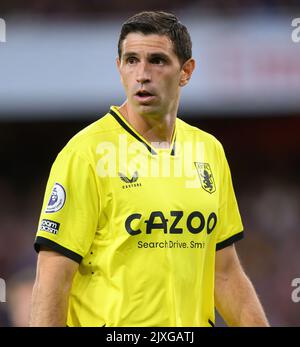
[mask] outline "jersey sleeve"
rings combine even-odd
[[[219,210],[219,226],[216,244],[216,250],[222,249],[243,238],[243,226],[234,190],[229,166],[222,146],[220,144],[221,148],[221,156],[220,160],[221,166],[221,173],[219,187],[220,185]]]
[[[41,246],[45,246],[79,263],[89,250],[94,238],[97,227],[98,219],[99,199],[98,195],[97,182],[93,168],[86,158],[82,157],[78,152],[71,150],[63,150],[58,156],[52,166],[46,189],[35,241],[34,246],[35,250],[39,252]]]

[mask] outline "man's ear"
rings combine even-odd
[[[195,60],[192,58],[188,59],[183,65],[181,69],[181,74],[180,81],[179,85],[182,87],[186,85],[189,81],[195,68]]]

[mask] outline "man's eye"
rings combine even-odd
[[[126,61],[128,64],[133,64],[137,62],[137,58],[135,57],[128,57]]]
[[[155,64],[160,65],[164,64],[165,60],[161,58],[157,57],[158,58],[154,58],[151,60],[152,64]]]

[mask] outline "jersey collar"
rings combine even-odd
[[[111,106],[109,114],[111,114],[120,125],[129,133],[136,139],[140,142],[143,143],[149,152],[154,155],[158,155],[159,150],[156,149],[145,139],[129,124],[121,114],[119,111],[117,106]],[[175,125],[175,130],[173,135],[171,144],[170,148],[171,148],[170,154],[171,156],[175,156],[176,143],[176,127]]]

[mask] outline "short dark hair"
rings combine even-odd
[[[160,11],[145,11],[134,15],[127,20],[122,26],[118,44],[118,53],[120,60],[122,53],[122,44],[124,40],[129,33],[134,33],[138,32],[147,35],[153,34],[166,35],[171,41],[173,43],[174,51],[182,65],[192,56],[192,44],[190,35],[187,29],[178,19],[174,14]]]

